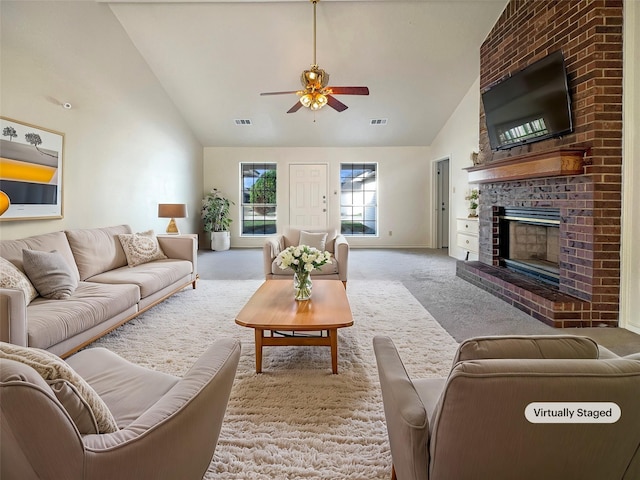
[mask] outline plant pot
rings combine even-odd
[[[224,231],[222,232],[211,232],[211,249],[215,251],[224,251],[230,248],[230,231]]]

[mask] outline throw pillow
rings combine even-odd
[[[91,433],[92,420],[87,420],[86,414],[81,411],[85,406],[90,410],[89,414],[95,421],[98,433],[110,433],[118,431],[117,423],[106,405],[91,386],[62,360],[54,354],[45,350],[14,345],[0,341],[0,357],[23,363],[36,370],[43,379],[53,385],[52,390],[69,414],[72,419],[82,419],[76,425],[81,433]],[[57,381],[65,381],[67,385],[61,384]]]
[[[50,299],[64,299],[69,297],[76,289],[78,285],[78,280],[74,273],[61,254],[55,250],[51,252],[24,249],[23,252],[23,264],[24,270],[38,292],[41,296]]]
[[[132,267],[149,262],[168,258],[161,249],[154,234],[153,229],[145,232],[129,234],[117,234],[121,243],[127,259],[128,266]]]
[[[327,234],[326,232],[320,232],[316,233],[304,231],[300,231],[300,236],[299,245],[306,245],[310,247],[315,248],[324,253],[326,244]]]
[[[30,281],[14,264],[4,258],[0,257],[0,288],[17,289],[24,291],[25,302],[27,306],[38,294],[38,293]]]
[[[93,412],[85,399],[79,393],[72,383],[62,379],[46,381],[58,400],[63,406],[81,434],[99,434],[99,429],[98,424]]]

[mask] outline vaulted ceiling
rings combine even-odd
[[[335,96],[350,108],[340,113],[327,106],[316,112],[303,108],[291,115],[285,112],[298,101],[297,95],[259,96],[261,92],[298,90],[300,73],[313,63],[313,5],[309,0],[271,1],[157,1],[97,0],[108,4],[193,131],[204,146],[419,146],[430,144],[479,74],[479,47],[506,5],[507,0],[457,0],[373,1],[321,0],[317,5],[317,63],[331,75],[330,86],[369,86],[370,96]],[[386,119],[386,125],[370,125],[374,119]],[[250,120],[250,125],[236,125],[236,120]]]

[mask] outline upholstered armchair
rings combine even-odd
[[[111,427],[111,433],[90,433],[95,427],[87,416],[78,411],[87,406],[85,400],[70,402],[69,395],[82,390],[78,387],[44,380],[43,374],[29,365],[8,357],[0,358],[0,404],[1,408],[0,441],[0,477],[4,480],[56,479],[153,480],[202,479],[213,457],[240,356],[240,345],[236,339],[219,339],[209,348],[181,378],[147,369],[133,364],[104,348],[86,349],[68,358],[66,364],[91,386],[107,407],[117,426]]]
[[[391,338],[377,336],[373,341],[379,376],[393,464],[392,477],[399,480],[530,479],[632,480],[640,477],[640,356],[598,359],[598,346],[587,337],[558,336],[484,337],[467,340],[460,345],[448,378],[410,379]],[[556,413],[567,403],[602,402],[603,409],[614,402],[620,409],[622,417],[614,423],[579,423],[575,422],[549,423],[529,422],[524,411],[533,402],[556,402]]]
[[[290,246],[296,246],[302,244],[317,248],[322,251],[329,251],[332,255],[332,264],[326,264],[319,270],[313,271],[311,275],[316,278],[341,280],[346,287],[348,268],[349,245],[345,237],[334,229],[307,229],[289,228],[282,234],[266,238],[263,249],[265,279],[290,279],[294,276],[291,269],[280,269],[278,259],[279,253]]]

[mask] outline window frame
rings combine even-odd
[[[270,236],[277,232],[277,192],[278,164],[275,162],[248,162],[242,161],[239,165],[240,172],[239,175],[240,203],[239,216],[240,224],[239,228],[241,237],[249,237],[249,238]],[[276,201],[275,203],[253,203],[249,201],[251,186],[247,186],[245,180],[251,178],[256,178],[252,185],[268,171],[275,171],[274,197]],[[255,223],[253,223],[254,232],[246,232],[245,229],[247,222],[256,222],[255,215],[251,218],[245,217],[246,208],[259,208],[272,209],[273,221],[267,222],[263,217],[263,231],[255,234]],[[245,176],[245,171],[253,170],[257,172],[264,171],[263,173],[256,177]],[[272,228],[267,229],[267,225],[272,225]]]
[[[379,237],[379,191],[378,184],[379,166],[378,162],[341,162],[339,168],[340,198],[339,210],[340,212],[340,233],[348,237],[375,238]],[[357,204],[353,202],[353,197],[354,189],[344,191],[343,172],[346,166],[351,168],[352,176],[346,178],[357,178],[357,176],[353,176],[353,171],[361,170],[366,171],[369,167],[373,167],[375,182],[375,190],[369,188],[363,189],[363,200],[362,204]],[[363,232],[357,232],[347,232],[344,231],[344,221],[350,221],[352,228],[354,224],[353,208],[363,209],[361,223],[363,227]],[[371,234],[365,231],[368,222],[373,222],[374,230]],[[368,203],[366,200],[367,193],[373,196],[373,204]],[[351,195],[351,203],[344,203],[345,195]],[[351,209],[351,215],[343,215],[343,208]],[[366,209],[374,209],[373,219],[366,211]]]

